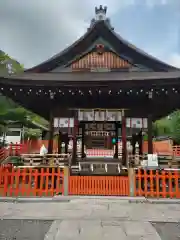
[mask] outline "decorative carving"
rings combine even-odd
[[[102,44],[97,44],[96,46],[96,50],[98,54],[103,54],[104,52],[104,45]]]
[[[99,68],[106,69],[115,69],[130,68],[131,66],[127,60],[122,59],[113,53],[111,52],[102,52],[104,51],[104,47],[102,47],[103,45],[97,49],[99,50],[97,51],[101,52],[100,54],[97,52],[92,52],[88,54],[79,60],[75,62],[71,65],[72,70],[75,71],[81,71],[86,69],[86,71],[89,70],[91,71],[91,69],[101,69]]]
[[[98,9],[96,6],[95,9],[95,17],[97,21],[101,21],[106,19],[107,7],[105,6],[104,8],[101,4]]]

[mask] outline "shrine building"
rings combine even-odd
[[[115,149],[114,158],[118,159],[118,139],[122,140],[123,152],[123,164],[126,164],[127,152],[127,129],[135,128],[139,131],[147,130],[148,134],[148,153],[152,154],[152,121],[167,115],[174,110],[180,107],[179,95],[180,91],[180,70],[161,61],[153,57],[142,51],[121,37],[114,29],[107,15],[107,7],[100,6],[95,8],[95,16],[92,20],[88,29],[82,37],[66,49],[44,62],[20,74],[0,77],[0,90],[2,94],[7,96],[24,107],[50,121],[49,134],[49,141],[48,152],[52,154],[53,148],[53,141],[54,133],[59,134],[59,145],[58,152],[61,152],[61,142],[67,142],[71,136],[73,142],[72,155],[72,160],[74,164],[77,160],[77,140],[81,137],[81,158],[85,158],[85,148],[94,148],[97,144],[101,148],[112,148],[112,139],[115,139]],[[104,142],[102,145],[102,136]],[[66,152],[68,151],[66,143]]]

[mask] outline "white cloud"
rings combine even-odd
[[[180,54],[174,53],[171,55],[170,56],[168,60],[169,64],[170,64],[177,67],[178,68],[180,68]]]
[[[72,43],[77,39],[84,34],[90,23],[90,19],[94,17],[94,10],[95,6],[104,5],[108,6],[108,17],[118,13],[120,9],[129,7],[130,6],[143,3],[148,4],[148,0],[93,0],[89,1],[85,0],[55,0],[51,1],[47,0],[0,0],[0,27],[1,31],[0,48],[16,59],[27,67],[31,67],[43,61],[56,54]],[[164,4],[170,1],[180,1],[180,0],[149,0],[155,4]]]
[[[133,0],[94,0],[90,1],[78,0],[67,0],[63,1],[59,0],[55,0],[51,1],[47,0],[4,0],[0,0],[0,26],[1,32],[0,45],[3,50],[16,59],[25,65],[25,67],[30,67],[39,63],[47,59],[74,42],[78,38],[84,34],[90,23],[90,19],[94,17],[94,10],[95,6],[104,5],[108,5],[108,16],[109,16],[117,12],[120,8],[129,4],[133,4]]]
[[[164,5],[169,5],[173,6],[172,5],[176,6],[180,6],[180,1],[178,0],[143,0],[141,1],[145,3],[144,4],[152,8],[152,7]],[[137,1],[139,0],[134,0]]]

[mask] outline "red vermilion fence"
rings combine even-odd
[[[18,156],[24,153],[27,153],[28,151],[28,145],[26,144],[10,144],[6,149],[5,147],[0,149],[0,164],[4,159],[5,161],[6,157],[11,156]]]
[[[128,177],[118,176],[70,176],[69,179],[69,195],[101,195],[106,196],[104,195],[111,196],[129,196],[129,181]]]
[[[13,144],[9,145],[8,151],[10,156],[18,156],[22,154],[28,153],[28,144]]]
[[[174,156],[179,157],[180,157],[180,146],[173,146],[173,152]]]
[[[64,178],[63,169],[57,168],[41,168],[37,169],[29,168],[20,169],[20,168],[16,169],[12,167],[8,166],[10,167],[0,167],[0,195],[3,196],[11,196],[9,197],[16,196],[52,196],[56,194],[63,194],[64,189],[63,186],[63,180]]]
[[[138,171],[135,175],[135,182],[134,180],[135,186],[135,196],[155,197],[158,198],[180,198],[180,174],[178,170],[176,171],[161,171],[155,170],[157,171],[149,170],[138,170]]]
[[[0,167],[0,196],[53,196],[57,194],[80,195],[90,195],[113,196],[140,196],[160,198],[180,198],[180,172],[178,171],[143,170],[139,170],[135,173],[125,177],[126,176],[69,176],[68,171],[66,171],[62,168],[29,168],[19,169],[10,166]],[[133,194],[135,195],[130,194],[130,190],[134,189]]]
[[[6,153],[5,148],[1,148],[3,149],[0,149],[0,162],[2,162],[5,158],[5,151]]]

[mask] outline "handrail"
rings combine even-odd
[[[1,163],[4,159],[5,161],[5,159],[8,155],[8,150],[4,148],[3,147],[0,151],[0,161]]]
[[[59,153],[55,154],[57,153],[53,154],[47,154],[43,155],[35,153],[29,153],[25,154],[22,154],[20,155],[25,157],[28,156],[35,156],[44,157],[48,156],[46,157],[50,156],[48,157],[53,156],[51,157],[56,156],[71,156],[71,154],[67,153],[66,155],[65,153],[57,154]]]

